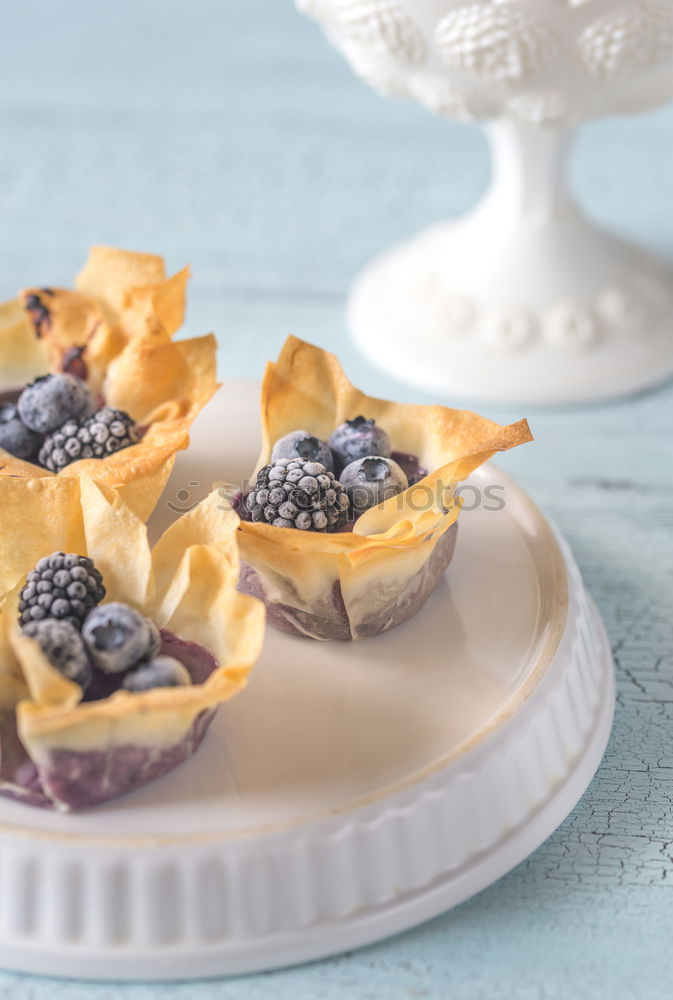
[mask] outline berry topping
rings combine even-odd
[[[50,311],[38,294],[30,293],[25,296],[24,303],[25,308],[33,324],[37,338],[40,339],[51,326],[51,316]],[[53,290],[49,288],[44,288],[40,291],[45,295],[51,297],[53,294]]]
[[[150,641],[147,654],[146,659],[152,659],[159,654],[162,644],[162,639],[160,631],[158,627],[151,619],[147,619],[150,635]]]
[[[130,416],[122,411],[105,406],[83,421],[69,420],[46,438],[39,454],[39,463],[54,473],[77,460],[96,458],[100,459],[137,443],[139,436],[138,428]]]
[[[23,629],[25,635],[37,641],[48,661],[67,678],[79,684],[82,688],[86,688],[91,681],[92,673],[82,638],[77,628],[68,621],[49,618],[30,622]]]
[[[156,649],[156,626],[132,607],[121,603],[111,602],[96,608],[89,614],[82,628],[82,637],[89,655],[94,664],[106,673],[122,673],[151,656]]]
[[[408,481],[404,472],[394,460],[381,456],[369,456],[352,462],[341,472],[340,481],[346,490],[356,516],[407,489]]]
[[[399,452],[393,452],[390,457],[396,462],[404,472],[410,486],[415,484],[428,475],[428,471],[422,466],[418,457],[412,454]]]
[[[337,428],[330,437],[329,443],[342,465],[346,465],[360,458],[371,456],[378,456],[389,457],[391,453],[391,444],[387,433],[380,427],[376,425],[375,420],[358,416],[352,420],[348,420]]]
[[[255,485],[246,497],[245,504],[254,522],[266,522],[275,526],[322,532],[335,532],[342,528],[348,517],[349,501],[345,491],[333,474],[320,463],[298,459],[280,459],[264,467],[259,471]]]
[[[126,674],[122,683],[123,688],[132,692],[140,692],[162,687],[171,687],[182,686],[191,684],[191,677],[185,666],[178,660],[173,657],[165,655],[160,655],[134,669]]]
[[[28,459],[33,455],[39,446],[42,439],[40,435],[33,431],[24,424],[19,416],[17,408],[13,403],[1,403],[0,408],[0,447],[20,459]]]
[[[66,373],[70,373],[83,380],[86,380],[88,376],[88,368],[84,357],[86,346],[74,346],[67,350],[63,357],[61,364],[61,370]]]
[[[280,438],[273,447],[271,458],[272,462],[284,459],[300,459],[306,461],[319,462],[330,472],[334,471],[333,455],[327,443],[303,430],[295,430]]]
[[[71,374],[64,373],[42,376],[35,380],[24,389],[18,400],[19,415],[26,426],[35,431],[45,433],[52,431],[69,420],[88,416],[94,409],[93,398],[88,386],[82,380]]]
[[[57,552],[40,560],[29,574],[19,597],[19,622],[24,627],[30,622],[53,618],[66,621],[79,628],[88,614],[106,596],[100,573],[89,558],[80,555]]]
[[[94,457],[92,441],[90,435],[77,420],[69,420],[46,438],[39,452],[38,460],[40,465],[55,473],[73,462],[83,459],[89,459]]]

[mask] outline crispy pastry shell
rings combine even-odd
[[[452,500],[455,486],[494,454],[532,439],[526,420],[504,427],[471,412],[436,406],[399,404],[366,396],[351,385],[334,355],[291,336],[286,342],[277,361],[267,366],[261,395],[262,449],[256,471],[269,461],[273,443],[288,432],[301,428],[326,440],[338,425],[361,414],[374,419],[389,433],[395,451],[416,455],[424,468],[433,470],[414,486],[364,513],[355,523],[352,533],[323,534],[242,521],[239,544],[242,560],[241,589],[266,601],[269,622],[287,631],[319,639],[356,639],[375,635],[411,617],[425,601],[451,559],[460,506]]]
[[[22,300],[18,298],[0,303],[0,391],[14,388],[17,384],[24,384],[48,370],[47,352],[41,342],[36,338],[33,325],[26,313]]]

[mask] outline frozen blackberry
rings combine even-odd
[[[273,446],[271,458],[272,462],[282,459],[301,459],[301,460],[321,463],[330,472],[334,471],[333,455],[329,446],[326,442],[304,430],[295,430],[280,438]]]
[[[66,466],[79,460],[95,458],[101,459],[138,442],[139,436],[137,426],[131,417],[125,412],[108,407],[104,407],[82,422],[75,420],[68,421],[46,438],[39,453],[39,464],[55,473]]]
[[[106,673],[121,673],[150,658],[157,650],[157,630],[155,624],[127,604],[111,602],[94,609],[88,616],[82,628],[82,637],[89,655],[94,664]]]
[[[191,685],[191,678],[189,672],[183,664],[175,658],[167,655],[161,655],[128,672],[122,682],[122,687],[126,690],[133,692],[140,692],[162,687],[171,687]]]
[[[137,443],[139,439],[139,432],[135,421],[124,411],[108,407],[102,407],[84,422],[83,427],[91,434],[95,458],[102,458]]]
[[[40,560],[29,574],[19,597],[19,620],[22,627],[33,621],[39,621],[50,618],[69,622],[77,628],[81,627],[87,615],[105,596],[105,590],[100,573],[88,557],[57,552]]]
[[[18,412],[25,425],[31,429],[40,433],[49,433],[71,419],[84,419],[94,410],[93,395],[84,381],[72,374],[64,373],[41,376],[24,389],[18,400]]]
[[[381,456],[369,456],[350,463],[341,473],[340,481],[346,491],[356,516],[407,489],[408,481],[404,472],[394,460]]]
[[[40,465],[54,473],[58,473],[61,469],[78,460],[94,458],[94,453],[91,435],[77,420],[69,420],[45,439],[38,455],[38,461]]]
[[[391,444],[388,434],[372,419],[368,419],[363,416],[358,416],[342,424],[334,431],[329,440],[330,446],[343,466],[361,458],[372,456],[390,457],[391,453]]]
[[[1,403],[0,408],[0,447],[20,459],[29,459],[37,450],[42,440],[42,436],[27,427],[22,421],[18,413],[17,407],[11,403]]]
[[[24,634],[38,642],[47,660],[61,673],[67,678],[79,684],[82,688],[86,688],[91,681],[92,673],[82,638],[77,628],[68,621],[48,618],[29,622],[23,629]]]
[[[299,459],[282,459],[264,467],[259,471],[255,485],[245,498],[245,503],[253,522],[265,522],[275,526],[322,532],[335,532],[342,528],[348,517],[349,499],[344,489],[323,464]]]

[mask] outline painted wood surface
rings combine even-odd
[[[26,0],[3,6],[0,69],[0,296],[7,297],[26,284],[68,284],[92,242],[163,252],[175,268],[189,261],[194,269],[187,329],[218,332],[222,375],[256,378],[289,331],[337,350],[354,380],[370,392],[408,400],[428,398],[391,382],[360,359],[345,331],[343,302],[351,277],[374,252],[440,218],[458,214],[475,201],[489,179],[485,144],[478,129],[436,119],[414,106],[380,100],[358,82],[314,27],[295,14],[290,0],[124,0],[114,5],[71,0]],[[651,998],[668,995],[673,974],[673,451],[673,390],[671,386],[633,400],[570,412],[528,412],[537,440],[501,462],[557,522],[569,540],[609,630],[618,672],[618,704],[614,730],[603,764],[589,790],[565,823],[534,855],[499,883],[446,916],[385,944],[310,967],[237,981],[154,987],[74,984],[0,974],[1,1000],[104,1000],[121,995],[137,1000],[400,998],[512,1000]],[[665,252],[673,253],[673,110],[588,125],[578,140],[572,179],[581,201],[595,217]],[[486,407],[487,414],[503,421],[522,414]]]

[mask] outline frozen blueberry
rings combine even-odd
[[[297,430],[289,433],[277,441],[273,446],[271,459],[272,463],[282,459],[300,459],[306,461],[322,463],[328,471],[334,472],[333,456],[329,446],[326,442],[310,434],[304,430]]]
[[[20,418],[17,407],[11,403],[1,403],[0,408],[0,447],[20,459],[28,459],[35,453],[41,442],[41,436],[26,426]]]
[[[29,428],[40,433],[49,433],[70,419],[82,419],[92,413],[95,407],[92,394],[85,382],[74,375],[66,373],[41,376],[24,389],[18,400],[18,409],[20,417]]]
[[[360,458],[371,456],[391,457],[391,444],[388,434],[372,419],[367,419],[363,416],[357,416],[352,420],[348,420],[337,428],[330,437],[329,444],[342,465],[346,465]]]
[[[394,460],[383,456],[368,456],[354,461],[345,467],[340,476],[340,480],[348,495],[356,517],[368,509],[379,504],[385,500],[402,492],[408,487],[408,480],[401,468]]]
[[[102,670],[109,673],[121,673],[133,667],[150,656],[156,647],[156,633],[154,624],[133,608],[123,603],[112,602],[98,606],[87,616],[82,629],[82,637],[90,657],[94,664]]]
[[[156,624],[150,619],[146,619],[148,623],[150,634],[150,643],[147,654],[146,659],[150,660],[157,656],[161,650],[162,640],[160,631]]]
[[[191,677],[185,666],[179,660],[167,655],[160,655],[126,674],[122,683],[123,688],[132,692],[140,692],[162,687],[171,687],[182,686],[191,684]]]
[[[56,619],[45,619],[30,622],[22,629],[25,635],[38,642],[47,660],[61,673],[67,678],[79,684],[82,688],[86,688],[90,682],[92,674],[86,651],[81,635],[70,622]]]

